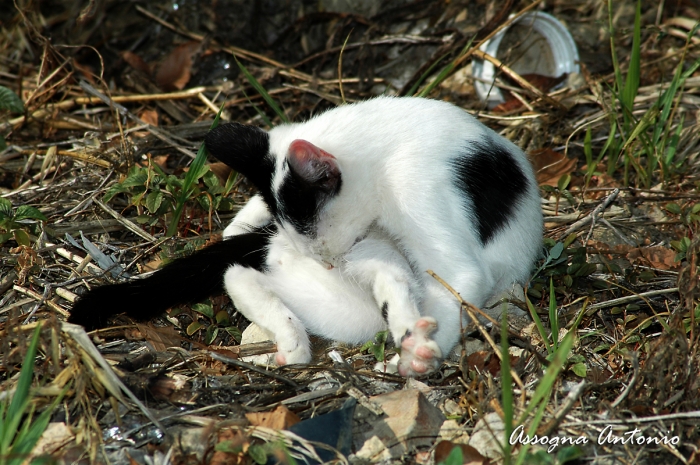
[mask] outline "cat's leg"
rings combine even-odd
[[[303,324],[284,304],[281,300],[270,288],[267,275],[255,269],[238,265],[234,265],[227,270],[224,277],[224,285],[236,308],[248,319],[253,322],[272,335],[277,345],[277,353],[274,360],[280,365],[310,362],[311,356],[309,339]]]
[[[272,221],[272,217],[266,204],[261,195],[257,194],[252,197],[248,201],[235,216],[229,225],[224,229],[223,236],[225,238],[249,232],[253,229],[267,225]]]
[[[414,376],[434,371],[439,365],[442,353],[438,345],[430,337],[437,327],[436,321],[433,317],[421,315],[418,309],[422,299],[422,291],[420,282],[415,276],[407,260],[388,238],[370,236],[357,243],[346,255],[347,262],[346,271],[356,279],[370,285],[375,299],[378,305],[386,315],[387,324],[396,344],[401,343],[401,355],[398,366],[399,373],[404,376]]]

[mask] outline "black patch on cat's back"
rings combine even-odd
[[[323,204],[330,198],[338,194],[342,183],[339,179],[333,191],[328,192],[316,185],[310,184],[289,168],[277,191],[277,199],[278,211],[274,213],[278,219],[289,221],[298,233],[314,238],[318,213]]]
[[[467,154],[452,161],[455,171],[453,180],[456,187],[466,193],[465,204],[472,211],[478,226],[479,238],[484,245],[506,224],[517,206],[519,200],[526,190],[528,185],[527,178],[509,150],[489,139],[479,142],[471,142]]]

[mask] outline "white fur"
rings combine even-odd
[[[385,326],[379,309],[387,301],[389,328],[397,343],[407,330],[420,336],[403,342],[409,357],[417,357],[413,346],[426,348],[434,354],[426,360],[408,361],[403,365],[415,367],[412,373],[436,367],[431,361],[447,353],[457,343],[461,324],[461,307],[452,295],[424,271],[433,270],[471,303],[481,307],[489,297],[516,283],[525,283],[541,248],[542,224],[539,195],[531,168],[523,152],[513,144],[492,132],[460,108],[445,102],[424,99],[383,97],[352,105],[344,105],[302,123],[279,126],[270,131],[270,152],[276,159],[277,172],[272,182],[274,189],[280,186],[287,169],[285,157],[291,141],[302,138],[335,156],[342,175],[342,190],[322,207],[314,239],[296,232],[292,226],[281,220],[279,235],[273,239],[268,260],[270,271],[243,285],[232,270],[226,276],[226,285],[237,306],[246,316],[274,334],[288,363],[293,357],[295,342],[287,344],[286,337],[305,345],[304,328],[315,334],[354,343],[364,342]],[[470,141],[481,142],[486,133],[512,154],[531,184],[504,228],[498,231],[486,246],[481,243],[476,225],[465,212],[462,193],[454,184],[451,160],[463,155]],[[255,224],[270,217],[261,200],[253,198],[225,231],[236,234],[242,223]],[[243,292],[258,293],[254,288],[238,289],[256,284],[265,289],[261,302],[250,299],[236,300]],[[436,345],[428,338],[434,330],[432,319],[438,323],[433,335]],[[289,336],[290,326],[300,334]],[[330,271],[324,263],[335,266]]]

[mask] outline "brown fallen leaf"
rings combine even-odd
[[[675,261],[676,252],[671,249],[661,246],[654,246],[650,247],[644,247],[634,248],[629,251],[626,258],[633,264],[639,264],[663,270],[670,270],[680,268],[681,263]]]
[[[153,71],[152,66],[146,62],[138,55],[130,51],[125,51],[120,54],[122,59],[131,67],[136,70],[144,73],[150,76]]]
[[[533,151],[527,154],[535,170],[537,180],[539,185],[547,185],[556,187],[560,178],[565,175],[572,173],[576,166],[576,160],[568,158],[563,154],[555,151],[549,148],[542,149]]]
[[[186,86],[191,76],[192,60],[193,56],[200,48],[201,42],[191,41],[182,44],[173,49],[165,58],[158,68],[155,77],[156,84],[165,91],[181,90]]]
[[[279,405],[275,410],[264,412],[252,412],[244,414],[252,426],[262,426],[277,430],[286,429],[300,421],[300,418],[283,405]]]
[[[221,162],[215,162],[209,164],[209,168],[219,179],[222,185],[225,184],[232,170],[231,167]]]
[[[566,74],[556,77],[547,76],[533,73],[534,74],[524,74],[520,76],[523,78],[536,88],[544,93],[548,93],[550,89],[551,89],[560,83],[566,78]],[[524,106],[522,102],[513,96],[508,90],[502,90],[503,94],[506,101],[494,107],[492,111],[495,113],[505,113],[519,109]]]
[[[446,460],[454,448],[459,447],[462,451],[463,465],[487,465],[491,463],[489,459],[480,454],[478,450],[471,446],[464,444],[458,444],[443,440],[438,443],[435,448],[435,463],[440,463]]]

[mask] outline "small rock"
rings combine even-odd
[[[497,413],[493,412],[487,414],[477,422],[468,444],[476,449],[483,455],[492,459],[498,459],[502,457],[503,443],[505,432],[505,425],[500,417]]]
[[[242,332],[241,345],[257,343],[269,341],[274,341],[273,337],[263,329],[254,323],[252,323]],[[275,353],[255,355],[244,357],[241,360],[245,362],[267,367],[272,366],[276,366],[275,359]]]
[[[449,441],[456,444],[468,444],[470,437],[465,428],[454,420],[446,420],[441,426],[437,442],[442,441]]]
[[[369,398],[380,405],[385,414],[381,416],[374,415],[362,407],[363,413],[358,412],[357,422],[359,427],[356,433],[356,458],[374,461],[396,458],[421,446],[431,446],[439,432],[441,426],[445,419],[439,409],[432,405],[418,389],[407,389],[376,396]]]

